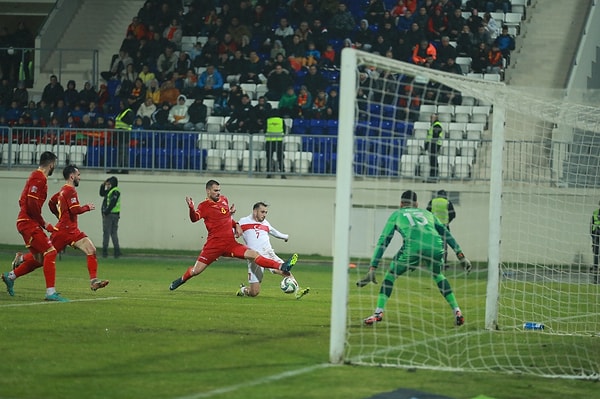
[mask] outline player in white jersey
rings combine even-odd
[[[270,240],[270,235],[276,238],[288,241],[289,235],[281,232],[276,229],[265,219],[268,212],[268,205],[263,202],[258,202],[254,204],[252,214],[242,218],[238,222],[243,232],[243,239],[248,247],[255,250],[265,257],[283,262],[277,255],[271,245]],[[260,292],[260,285],[262,281],[264,273],[264,268],[257,265],[252,261],[248,259],[248,281],[249,285],[242,284],[236,294],[239,296],[247,296],[256,297]],[[310,288],[299,289],[299,285],[295,295],[298,300],[308,293]],[[280,270],[270,269],[272,273],[276,274],[283,275]]]

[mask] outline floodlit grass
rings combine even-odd
[[[16,281],[14,298],[0,291],[0,398],[127,398],[257,398],[367,398],[375,394],[400,388],[412,388],[462,399],[484,394],[499,399],[541,397],[551,399],[569,397],[592,397],[597,394],[598,384],[587,381],[556,380],[504,374],[428,371],[408,371],[403,369],[328,365],[329,328],[331,291],[331,266],[311,261],[299,262],[295,274],[302,286],[311,286],[311,293],[299,301],[279,290],[279,277],[267,275],[258,298],[237,297],[233,294],[246,278],[245,262],[237,260],[221,260],[174,292],[168,291],[168,285],[193,262],[195,255],[183,257],[163,256],[156,252],[153,256],[100,259],[99,277],[111,279],[110,286],[96,292],[90,291],[84,257],[71,250],[57,262],[57,288],[72,303],[43,303],[44,283],[41,269]],[[0,254],[4,270],[13,256],[8,250]]]

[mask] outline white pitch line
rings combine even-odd
[[[216,389],[211,391],[193,394],[176,398],[174,399],[192,399],[209,398],[241,389],[276,381],[321,369],[334,366],[333,364],[325,363],[317,365],[303,368],[269,376],[252,381],[233,385]]]
[[[0,305],[0,308],[9,307],[20,307],[27,306],[46,305],[64,303],[84,302],[97,301],[101,301],[121,299],[120,297],[106,297],[104,298],[82,299],[70,300],[67,302],[45,301],[39,302],[26,303],[8,304],[4,304]]]

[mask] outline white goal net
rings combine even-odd
[[[330,360],[336,363],[450,370],[515,372],[552,377],[598,379],[600,374],[600,287],[592,270],[591,218],[600,201],[600,115],[599,108],[570,102],[564,94],[509,87],[490,78],[477,79],[418,66],[346,48],[342,55],[336,201],[332,314]],[[389,215],[398,208],[402,192],[413,189],[418,195],[419,207],[424,208],[440,188],[446,191],[458,214],[449,228],[474,267],[470,275],[464,272],[451,249],[444,274],[465,317],[465,325],[456,327],[454,314],[426,268],[419,268],[398,277],[385,307],[383,320],[367,326],[363,320],[374,312],[385,272],[403,240],[396,232],[376,272],[377,283],[358,288],[356,282],[366,275],[375,246]],[[432,114],[436,114],[444,129],[443,145],[434,157],[426,149]],[[525,323],[542,324],[544,329],[528,329]]]

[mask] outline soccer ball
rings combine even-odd
[[[280,284],[280,287],[283,292],[287,294],[295,293],[298,288],[298,284],[296,280],[291,277],[287,276],[282,279],[282,280]]]

